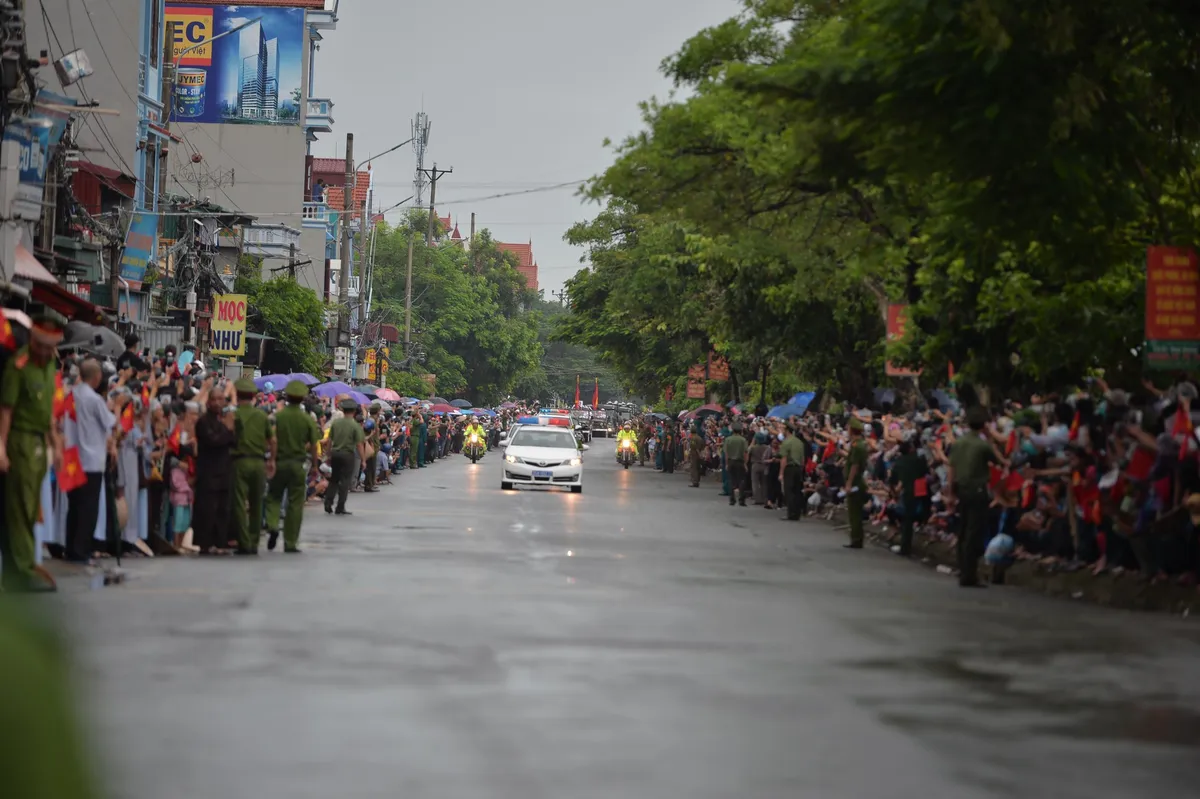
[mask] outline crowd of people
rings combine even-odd
[[[1200,566],[1200,437],[1196,427],[1196,386],[1183,377],[1165,389],[1147,381],[1138,393],[1109,388],[1102,379],[1091,380],[1088,390],[1068,395],[1038,396],[993,408],[932,405],[914,412],[845,408],[782,419],[732,411],[676,420],[648,417],[636,421],[643,461],[666,473],[685,466],[695,487],[708,472],[718,473],[728,503],[784,510],[783,518],[793,520],[845,507],[850,535],[849,548],[862,548],[868,522],[895,531],[893,552],[912,555],[915,534],[957,546],[959,581],[964,586],[985,585],[976,568],[982,557],[995,581],[1017,560],[1036,560],[1046,569],[1140,574],[1152,582],[1195,583]]]
[[[305,505],[321,503],[326,513],[350,515],[346,500],[351,492],[375,492],[409,468],[425,468],[460,450],[469,427],[498,444],[499,418],[431,413],[427,402],[395,407],[378,400],[363,404],[348,395],[317,396],[303,380],[261,387],[248,378],[232,380],[206,369],[193,352],[170,346],[152,356],[133,334],[125,338],[126,351],[116,358],[100,358],[79,352],[59,352],[65,320],[48,311],[33,318],[26,345],[21,347],[7,323],[0,338],[0,473],[4,526],[0,534],[1,579],[5,591],[53,591],[55,580],[41,562],[47,555],[77,564],[93,564],[116,555],[192,554],[210,556],[259,554],[262,533],[273,551],[282,535],[285,553],[297,553]]]

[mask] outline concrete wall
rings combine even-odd
[[[83,101],[85,94],[104,108],[116,109],[120,115],[87,115],[88,122],[75,125],[76,140],[84,150],[83,159],[141,178],[136,172],[138,117],[137,104],[140,44],[142,37],[141,9],[144,0],[107,0],[103,4],[81,0],[42,0],[50,25],[45,25],[38,2],[28,2],[26,11],[27,50],[33,58],[43,49],[49,50],[52,61],[75,49],[85,50],[95,71],[93,75],[67,88],[61,86],[52,65],[39,69],[37,74],[48,90]],[[111,145],[104,134],[105,130],[112,139]]]

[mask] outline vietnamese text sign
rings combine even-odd
[[[140,290],[144,279],[148,263],[157,248],[157,234],[158,222],[157,215],[149,212],[135,212],[128,230],[121,262],[120,277],[127,281],[131,290]]]
[[[688,378],[694,380],[698,380],[702,381],[706,378],[705,365],[703,364],[696,364],[688,368]]]
[[[278,7],[249,7],[236,4],[199,6],[173,3],[165,8],[165,22],[177,66],[170,113],[171,122],[295,125],[299,123],[305,11],[300,8]],[[248,26],[214,41],[208,41],[247,22]]]
[[[719,382],[727,382],[730,378],[730,370],[728,362],[724,357],[712,351],[709,356],[708,367],[708,379]]]
[[[689,378],[687,388],[687,398],[692,399],[703,399],[705,396],[705,381]]]
[[[887,340],[890,342],[902,340],[906,334],[906,329],[908,318],[908,310],[906,305],[898,304],[889,304],[887,311]],[[915,370],[893,365],[890,360],[886,364],[886,372],[887,376],[908,377],[915,377],[921,375],[922,369]]]
[[[1200,297],[1200,269],[1195,251],[1187,248],[1155,246],[1147,249],[1145,329],[1147,365],[1152,368],[1171,369],[1195,367],[1200,361],[1200,315],[1196,306]]]
[[[247,294],[227,294],[215,296],[210,343],[210,351],[212,355],[240,356],[244,355],[246,346]]]

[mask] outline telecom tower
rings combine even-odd
[[[423,193],[428,181],[424,172],[424,160],[429,139],[431,124],[426,113],[422,111],[417,114],[412,124],[413,145],[416,157],[416,170],[414,184],[415,203],[418,208],[424,205]]]

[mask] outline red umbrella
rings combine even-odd
[[[433,413],[454,413],[458,411],[458,409],[448,404],[434,404],[428,410]]]

